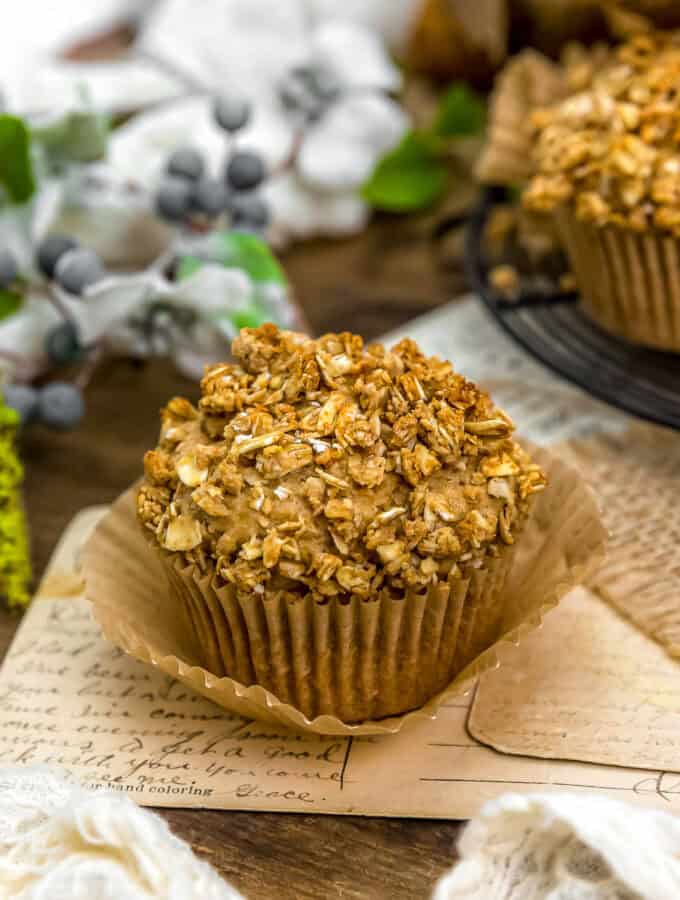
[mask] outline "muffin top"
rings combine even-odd
[[[533,152],[534,174],[524,195],[524,203],[533,210],[547,212],[569,203],[579,219],[601,226],[610,224],[640,232],[652,227],[680,236],[680,32],[641,34],[614,50],[608,63],[594,71],[589,86],[550,108],[537,111],[533,116],[534,136]]]
[[[526,512],[530,496],[545,486],[543,473],[512,438],[513,423],[485,394],[439,358],[426,358],[411,340],[403,340],[389,352],[379,345],[364,346],[360,337],[348,333],[326,335],[316,340],[268,325],[243,330],[232,345],[237,364],[220,364],[206,369],[197,410],[187,399],[174,398],[163,411],[159,446],[145,455],[145,478],[138,495],[138,517],[160,547],[232,584],[241,592],[265,595],[311,593],[316,599],[366,597],[382,590],[402,596],[405,589],[426,587],[440,579],[460,577],[513,539]]]

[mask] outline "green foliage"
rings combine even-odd
[[[483,131],[486,119],[486,110],[485,105],[481,98],[463,83],[454,83],[448,89],[441,99],[433,128],[434,133],[442,137],[450,138],[475,136]]]
[[[0,289],[0,321],[14,314],[19,308],[22,302],[22,297],[18,294],[11,291]]]
[[[177,276],[180,281],[195,273],[205,262],[220,263],[226,267],[242,269],[255,284],[267,282],[286,285],[286,278],[282,269],[267,244],[255,235],[237,231],[225,231],[212,234],[208,260],[191,255],[180,258]]]
[[[18,417],[15,411],[5,407],[0,398],[0,595],[4,596],[10,606],[25,606],[29,603],[28,585],[31,578],[27,531],[20,493],[20,488],[23,477],[23,470],[16,453],[15,438],[18,425]]]
[[[374,208],[392,212],[407,213],[427,208],[442,198],[449,184],[449,165],[447,159],[457,139],[472,137],[483,130],[485,122],[485,107],[483,101],[463,83],[455,83],[444,93],[432,126],[425,130],[414,130],[406,134],[401,143],[380,160],[362,190],[362,197]]]
[[[379,162],[370,179],[362,188],[362,196],[372,207],[393,212],[412,212],[429,206],[444,193],[448,180],[448,169],[439,154],[439,142],[430,133],[413,131],[407,134],[399,145]]]
[[[257,328],[268,320],[266,314],[255,305],[250,307],[236,311],[229,317],[234,327],[238,330],[245,328]]]
[[[267,244],[255,235],[244,232],[233,231],[219,233],[216,237],[219,249],[219,259],[225,266],[239,268],[245,271],[254,283],[271,282],[282,284],[286,284],[286,279],[282,269]]]
[[[29,131],[22,119],[6,114],[0,114],[0,184],[5,190],[10,200],[14,203],[21,204],[29,200],[33,196],[36,187],[31,155]]]
[[[34,138],[43,148],[50,166],[57,167],[67,162],[86,163],[97,161],[105,157],[109,132],[109,120],[104,116],[93,111],[84,109],[70,112],[59,119],[44,125],[36,125],[32,132]]]

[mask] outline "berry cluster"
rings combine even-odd
[[[188,224],[200,217],[211,222],[226,214],[233,228],[261,232],[269,223],[269,209],[258,190],[267,177],[266,165],[260,155],[248,150],[233,149],[228,155],[221,178],[210,176],[206,171],[205,160],[199,151],[190,147],[176,149],[168,158],[163,179],[156,194],[156,209],[160,216],[170,222]],[[250,121],[251,109],[249,102],[237,97],[220,95],[213,102],[213,117],[218,126],[232,137]]]
[[[53,234],[45,238],[36,248],[36,267],[47,281],[47,297],[54,302],[63,319],[48,332],[45,338],[45,354],[53,365],[62,365],[78,361],[88,349],[82,345],[77,325],[58,302],[55,293],[55,287],[74,297],[81,297],[85,291],[104,277],[105,270],[98,256],[91,250],[79,246],[76,240],[67,235]],[[17,412],[22,425],[40,423],[52,428],[64,430],[74,428],[84,416],[85,406],[81,389],[75,384],[64,382],[52,382],[42,387],[21,383],[6,385],[3,390],[5,404]],[[0,289],[10,289],[20,278],[19,264],[11,251],[3,248],[0,252]]]
[[[8,384],[3,388],[5,405],[15,410],[18,414],[22,426],[38,423],[57,430],[70,430],[80,423],[85,413],[85,405],[82,392],[74,383],[54,381],[40,388],[25,384]]]
[[[53,307],[52,319],[36,318],[43,352],[23,357],[20,349],[7,344],[0,352],[12,365],[15,382],[0,388],[6,404],[17,412],[22,425],[40,423],[56,429],[69,429],[78,424],[86,410],[82,392],[100,359],[122,346],[141,358],[168,352],[196,328],[197,314],[154,297],[154,284],[166,277],[167,254],[162,255],[148,271],[150,289],[136,311],[128,313],[120,331],[85,339],[87,315],[85,303],[96,302],[90,291],[108,275],[99,256],[67,234],[50,234],[34,250],[34,262],[25,273],[19,258],[9,249],[0,249],[0,291],[6,291],[10,304],[20,304],[23,297],[43,299]],[[201,152],[190,147],[176,149],[167,160],[164,175],[155,195],[155,209],[162,218],[186,230],[181,236],[186,247],[196,235],[200,244],[206,231],[229,229],[260,235],[270,222],[269,208],[260,190],[269,173],[261,155],[236,146],[235,137],[250,122],[252,111],[250,103],[236,96],[224,94],[213,99],[212,118],[229,142],[221,177],[212,176]],[[36,387],[35,380],[49,366],[82,364],[75,383],[59,381]],[[249,235],[232,235],[243,241],[251,240]],[[272,285],[278,299],[284,290]],[[324,86],[314,84],[317,94]],[[240,308],[241,319],[248,313]],[[222,255],[227,252],[220,243]]]

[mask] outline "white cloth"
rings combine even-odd
[[[680,895],[680,819],[662,811],[633,806],[591,794],[506,795],[489,803],[466,828],[459,843],[460,861],[436,886],[431,900],[676,900]],[[187,844],[173,836],[163,819],[136,806],[126,793],[87,791],[59,777],[52,769],[42,768],[0,768],[0,896],[5,900],[241,900],[241,896],[206,864],[196,858]]]
[[[67,782],[48,769],[0,769],[0,896],[5,900],[239,900],[239,895],[206,863],[199,861],[186,843],[175,837],[161,818],[136,806],[126,794],[87,791]]]
[[[460,862],[437,884],[432,900],[676,900],[680,895],[680,819],[662,811],[635,806],[590,794],[515,795],[508,794],[488,803],[464,831],[459,842]]]

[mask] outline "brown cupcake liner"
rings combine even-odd
[[[227,675],[246,685],[256,683],[311,718],[332,714],[347,723],[398,715],[421,706],[452,680],[453,676],[499,636],[502,608],[500,596],[512,563],[514,547],[509,548],[464,579],[436,585],[425,591],[412,591],[397,599],[384,592],[366,601],[355,597],[344,603],[333,598],[324,603],[315,602],[308,594],[293,602],[238,595],[236,589],[168,555],[162,559],[174,603],[183,606],[203,654],[202,665],[217,676]]]
[[[230,588],[215,588],[209,575],[202,577],[189,568],[179,569],[149,545],[134,517],[135,487],[118,499],[91,538],[82,558],[88,593],[105,636],[129,654],[152,665],[241,716],[272,721],[301,730],[320,734],[353,735],[394,733],[413,719],[434,718],[441,703],[470,689],[472,678],[497,664],[496,647],[499,640],[519,641],[524,633],[539,626],[543,615],[591,572],[603,556],[606,533],[600,521],[596,500],[577,472],[540,449],[534,454],[549,476],[549,487],[538,496],[520,539],[507,553],[453,587],[442,584],[421,595],[413,593],[397,601],[382,597],[369,601],[317,604],[308,597],[289,605],[280,601],[241,603]]]
[[[601,227],[579,220],[571,208],[563,208],[557,214],[558,229],[580,292],[583,311],[606,331],[634,343],[665,350],[680,352],[680,241],[673,237],[656,232],[641,234],[612,225]]]

